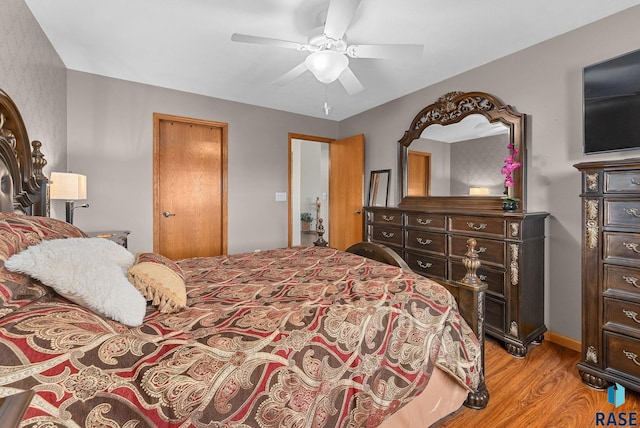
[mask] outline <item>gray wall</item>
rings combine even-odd
[[[504,164],[504,159],[508,154],[509,135],[505,134],[457,142],[451,145],[451,195],[457,195],[464,196],[469,194],[469,187],[484,187],[489,189],[490,195],[504,195],[504,175],[500,172]]]
[[[580,177],[572,165],[585,160],[616,159],[640,156],[640,150],[587,156],[582,155],[582,67],[640,48],[640,32],[636,29],[640,18],[640,5],[625,11],[421,90],[340,122],[340,136],[364,132],[366,137],[366,170],[393,168],[392,180],[397,180],[397,143],[417,113],[445,93],[452,91],[482,91],[494,94],[521,112],[528,114],[530,132],[528,174],[528,208],[532,211],[548,211],[551,215],[547,223],[546,298],[546,320],[548,328],[557,333],[577,339],[581,337],[581,262],[580,253],[581,231],[581,211],[578,195],[580,191]],[[398,202],[397,185],[393,184],[393,194],[394,203]]]
[[[3,0],[0,9],[0,88],[12,98],[21,113],[31,140],[40,140],[43,144],[43,151],[48,161],[45,173],[52,170],[66,170],[66,148],[67,127],[66,118],[66,68],[26,5],[23,0]],[[58,209],[64,217],[63,203],[56,204],[51,208]]]
[[[71,171],[87,175],[90,208],[75,211],[74,223],[85,230],[131,229],[129,242],[131,251],[150,251],[153,247],[153,197],[152,178],[153,112],[228,123],[228,253],[287,246],[288,209],[287,202],[275,202],[275,192],[288,192],[288,132],[328,138],[337,138],[338,123],[264,108],[68,70],[68,164]]]

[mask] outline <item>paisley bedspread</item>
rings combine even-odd
[[[442,286],[420,276],[351,254],[320,247],[297,247],[210,258],[196,258],[179,261],[187,282],[188,308],[176,314],[162,314],[149,307],[143,326],[131,328],[99,316],[60,297],[52,291],[0,318],[0,395],[8,395],[29,388],[37,392],[21,426],[38,427],[316,427],[374,427],[424,389],[435,365],[447,372],[472,391],[479,382],[479,348],[477,340],[459,314],[454,299]]]

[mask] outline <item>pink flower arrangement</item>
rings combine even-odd
[[[500,172],[505,176],[504,185],[507,189],[513,187],[514,183],[512,175],[513,171],[521,166],[521,162],[515,161],[515,157],[518,153],[518,150],[512,145],[514,144],[510,144],[506,147],[510,150],[510,154],[503,159],[505,163]]]

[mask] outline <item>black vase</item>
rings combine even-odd
[[[504,211],[514,211],[518,209],[518,201],[514,200],[503,200],[503,206],[502,204],[503,210]]]

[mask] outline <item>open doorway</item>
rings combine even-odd
[[[328,241],[329,219],[329,147],[330,139],[292,134],[289,139],[290,148],[289,211],[290,226],[289,231],[289,246],[298,245],[311,246],[318,239],[317,230],[319,218],[323,219],[322,224],[325,230],[323,238]]]
[[[364,181],[364,134],[359,134],[337,140],[289,133],[289,206],[288,245],[294,245],[294,236],[299,233],[299,224],[302,213],[307,212],[312,214],[318,209],[316,203],[320,202],[319,217],[323,219],[324,235],[322,240],[334,249],[344,250],[353,244],[361,241],[363,236],[363,218],[362,213]],[[311,190],[312,193],[303,200],[299,188],[300,179],[294,179],[296,169],[302,172],[302,167],[294,168],[294,161],[299,155],[294,149],[294,140],[302,140],[328,149],[328,157],[321,161],[320,165],[328,165],[328,185],[324,185],[329,190],[323,191],[322,185]],[[309,228],[314,232],[317,221]],[[313,155],[319,158],[323,157],[321,148],[320,155]]]

